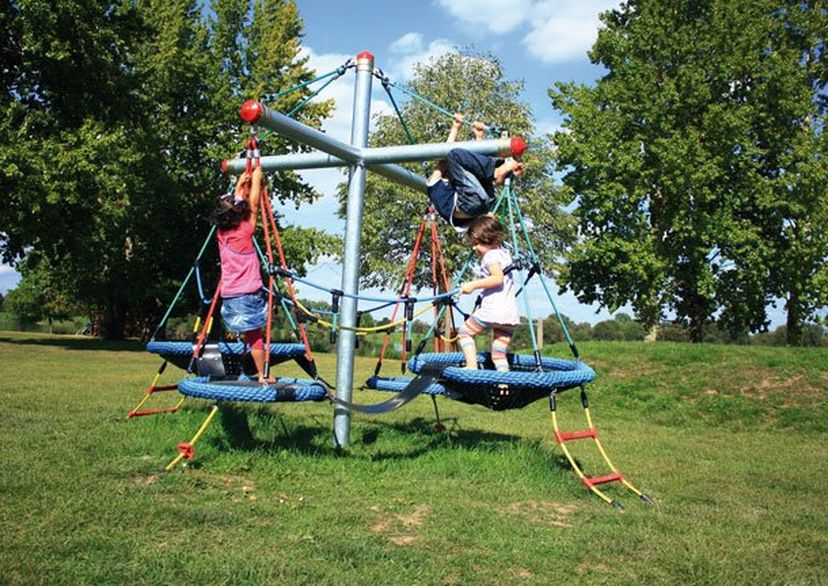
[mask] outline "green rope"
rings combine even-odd
[[[216,229],[216,225],[213,225],[206,238],[198,254],[187,275],[178,290],[173,300],[169,306],[164,316],[159,323],[155,330],[151,339],[154,341],[155,337],[166,322],[179,299],[185,287],[195,272],[196,266],[203,255]]]
[[[383,81],[383,85],[389,85],[398,89],[416,100],[453,119],[455,114],[410,90],[403,86],[390,81],[386,77]],[[497,129],[486,125],[484,130],[491,136],[497,135]],[[474,124],[465,119],[463,123],[470,127]]]
[[[304,98],[285,115],[292,116],[298,112],[307,105],[310,101],[321,93],[330,85],[345,74],[348,69],[349,65],[347,64],[338,67],[332,71],[304,83],[299,84],[273,95],[272,99],[267,99],[267,101],[272,101],[277,98],[324,79],[327,77],[331,78],[323,84],[316,90]],[[273,130],[266,130],[258,136],[260,142],[272,134]]]
[[[520,213],[517,200],[513,197],[513,193],[511,187],[511,180],[508,180],[504,188],[507,193],[507,205],[509,221],[509,229],[512,242],[513,251],[516,259],[520,250],[515,220],[515,215]],[[527,316],[529,329],[533,351],[537,354],[539,350],[538,343],[535,330],[533,326],[533,317],[529,300],[528,290],[525,290],[523,297],[524,308]],[[523,274],[523,271],[518,271],[519,276]],[[514,208],[518,208],[516,212]]]
[[[289,310],[283,295],[279,294],[279,301],[282,308],[292,330],[295,336],[299,339],[300,335],[298,327],[293,318],[292,314]],[[269,266],[269,262],[268,260],[262,251],[258,241],[254,239],[253,242],[261,261],[264,266]]]
[[[579,355],[575,344],[563,320],[553,296],[550,291],[542,271],[538,272],[540,281],[548,299],[553,308],[558,322],[573,354],[577,359]],[[536,265],[540,265],[539,259],[532,245],[524,219],[519,206],[517,206],[518,214],[518,219],[526,246],[529,253],[531,262]],[[512,195],[517,203],[517,197],[513,191]]]

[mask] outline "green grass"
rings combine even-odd
[[[384,418],[354,417],[349,454],[337,456],[331,448],[332,410],[326,403],[244,408],[254,435],[251,442],[233,431],[233,410],[211,426],[196,447],[196,460],[164,477],[157,474],[175,454],[175,445],[190,438],[208,412],[209,402],[190,401],[180,413],[124,421],[125,414],[143,394],[160,362],[133,343],[105,343],[92,339],[0,332],[0,583],[533,584],[562,583],[619,584],[827,584],[828,580],[828,350],[628,343],[584,343],[580,353],[599,373],[590,391],[592,413],[610,457],[632,481],[655,496],[659,505],[651,508],[613,486],[606,489],[627,506],[621,515],[580,486],[551,438],[549,413],[543,400],[522,410],[497,413],[443,399],[438,402],[451,434],[434,433],[431,402],[423,398]],[[583,428],[577,394],[565,393],[559,401],[559,416],[565,429]],[[587,444],[574,445],[575,455],[593,474],[604,473]],[[373,360],[357,358],[356,379],[362,381],[373,371]],[[320,371],[333,380],[335,357],[319,355]],[[388,396],[357,391],[356,401],[373,402]],[[174,381],[181,373],[169,367],[162,381]],[[176,397],[162,396],[155,404],[170,404]],[[559,346],[544,353],[566,356]]]

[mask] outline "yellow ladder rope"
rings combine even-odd
[[[169,472],[185,457],[189,459],[193,457],[194,449],[195,444],[206,429],[219,409],[218,405],[213,405],[209,414],[196,433],[189,442],[179,444],[180,453],[165,467],[164,471]]]

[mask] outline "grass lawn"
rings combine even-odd
[[[209,402],[188,401],[180,413],[125,420],[124,416],[143,394],[161,361],[134,343],[117,344],[82,338],[0,332],[0,583],[100,583],[433,584],[828,584],[828,349],[625,343],[583,343],[578,348],[599,375],[590,388],[591,412],[611,459],[633,482],[656,498],[657,506],[647,506],[615,485],[606,489],[627,506],[621,514],[587,492],[572,473],[553,440],[546,401],[503,413],[439,399],[450,433],[434,433],[432,403],[424,397],[383,418],[353,417],[350,451],[338,456],[331,448],[332,407],[323,403],[234,408],[212,424],[196,447],[196,459],[165,477],[158,474],[176,453],[176,444],[190,439],[208,412]],[[584,428],[577,392],[567,392],[559,399],[559,418],[564,429]],[[588,443],[572,445],[577,459],[593,474],[605,473]],[[241,441],[232,424],[240,412],[248,417],[254,440]],[[356,359],[357,384],[373,372],[373,359]],[[320,372],[334,380],[335,356],[320,355]],[[365,403],[387,398],[384,394],[357,391],[354,400]],[[161,382],[174,382],[181,372],[169,367]],[[545,354],[567,357],[564,347],[547,347]],[[169,404],[177,398],[166,392],[153,405]],[[278,374],[298,374],[294,368],[278,367]]]

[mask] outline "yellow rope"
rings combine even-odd
[[[212,409],[210,413],[196,433],[188,443],[192,446],[195,444],[206,429],[217,412],[219,408],[217,405],[213,405]],[[164,471],[168,472],[171,470],[185,457],[183,452],[181,452],[165,467]]]
[[[389,330],[407,322],[407,317],[402,319],[379,326],[367,327],[346,327],[339,325],[337,327],[344,330],[353,331],[363,335],[369,333]],[[296,299],[296,305],[307,315],[315,318],[317,323],[324,327],[331,329],[335,326],[333,323],[324,320],[301,303]],[[414,318],[418,317],[433,307],[433,303],[426,306],[414,314]]]

